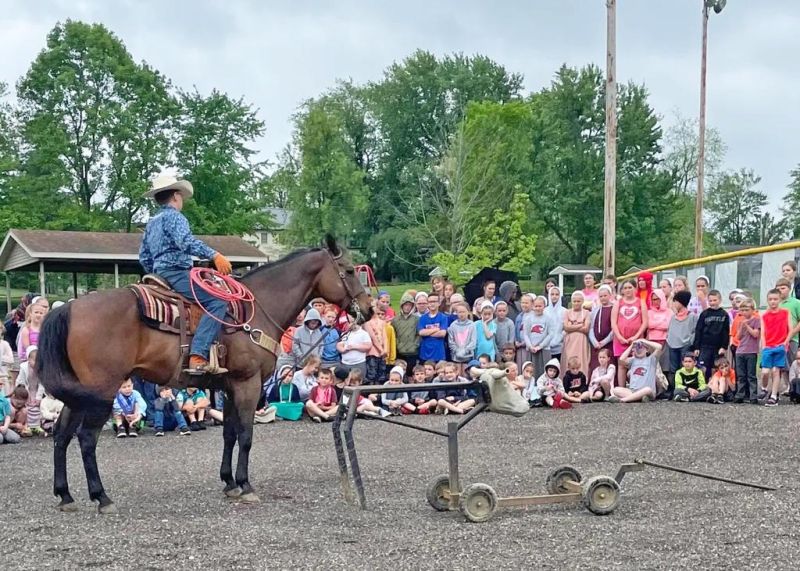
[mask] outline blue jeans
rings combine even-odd
[[[186,420],[179,409],[175,400],[169,400],[157,398],[154,407],[154,428],[157,430],[163,430],[164,426],[165,414],[168,414],[175,422],[179,429],[187,426]]]
[[[147,381],[133,374],[131,377],[133,381],[134,389],[138,391],[146,402],[147,406],[145,417],[147,424],[151,424],[152,414],[154,407],[155,400],[158,398],[158,392],[157,385]]]
[[[211,345],[217,338],[223,325],[205,313],[201,318],[191,344],[190,354],[200,356],[205,359],[209,359],[209,349]],[[162,270],[158,273],[167,280],[177,292],[183,295],[190,300],[194,300],[190,286],[189,270]],[[225,301],[215,298],[198,287],[194,287],[197,299],[208,312],[220,320],[225,317],[228,305]]]

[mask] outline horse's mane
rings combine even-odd
[[[273,262],[267,263],[247,272],[243,277],[248,277],[263,271],[274,269],[299,257],[312,252],[321,251],[323,248],[300,248]]]

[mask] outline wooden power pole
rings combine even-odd
[[[704,167],[706,116],[706,72],[707,50],[707,35],[709,11],[707,2],[703,1],[702,30],[701,80],[700,87],[700,105],[697,172],[698,174],[696,200],[695,223],[694,258],[702,257],[703,247]]]
[[[607,10],[607,44],[605,100],[606,106],[605,161],[604,208],[604,229],[603,268],[604,274],[615,274],[616,198],[617,117],[616,54],[616,0],[606,0]]]

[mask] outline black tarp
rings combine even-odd
[[[484,268],[474,276],[470,280],[464,287],[464,295],[467,302],[471,307],[476,300],[483,295],[483,284],[490,279],[496,282],[496,295],[499,295],[499,288],[503,281],[512,281],[518,284],[518,279],[516,273],[509,271],[492,268]]]

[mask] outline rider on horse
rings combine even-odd
[[[190,299],[194,298],[190,285],[190,270],[193,265],[192,256],[213,260],[216,269],[223,274],[230,274],[232,270],[231,264],[226,257],[192,235],[188,220],[181,212],[184,202],[193,195],[193,188],[190,182],[163,175],[153,179],[151,190],[144,195],[153,198],[161,207],[158,213],[147,223],[139,253],[140,263],[146,272],[158,274],[167,280],[174,290]],[[206,309],[199,323],[191,344],[189,366],[186,372],[193,375],[220,374],[228,371],[219,367],[212,367],[209,362],[210,347],[217,337],[222,327],[221,321],[227,312],[227,303],[210,295],[200,288],[196,288],[197,301]]]

